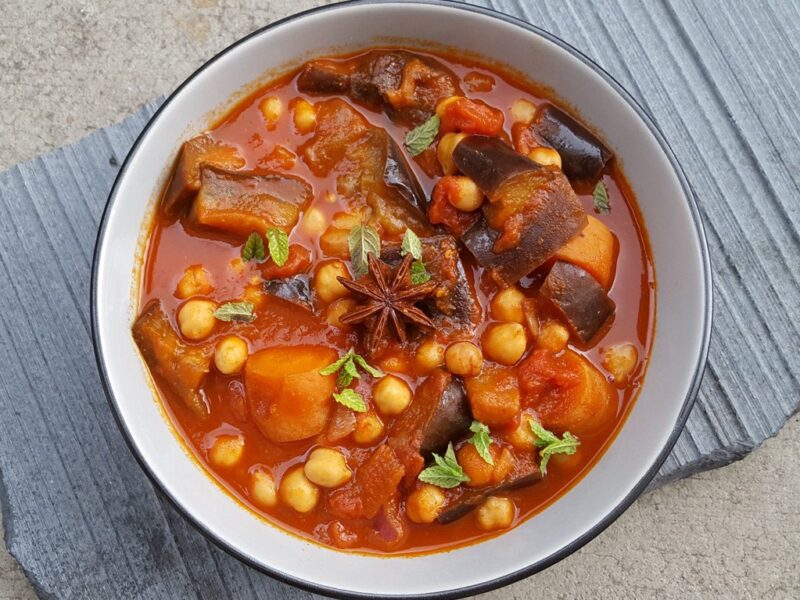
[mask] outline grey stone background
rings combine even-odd
[[[0,38],[0,170],[77,139],[87,133],[117,121],[133,112],[143,103],[170,91],[202,62],[235,39],[272,20],[320,3],[312,0],[276,1],[195,0],[190,3],[135,2],[122,0],[53,2],[46,0],[3,0]],[[779,434],[738,464],[673,483],[644,496],[606,532],[577,553],[546,572],[485,597],[492,598],[800,598],[800,571],[797,560],[800,543],[800,420],[796,415]],[[34,597],[33,592],[13,559],[0,549],[0,599]]]

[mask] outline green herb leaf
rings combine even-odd
[[[357,354],[354,354],[353,357],[358,366],[375,378],[379,378],[385,375],[381,370],[370,365],[366,361],[363,357]]]
[[[474,445],[478,453],[484,461],[490,465],[494,465],[494,460],[489,449],[492,442],[490,435],[490,431],[488,426],[474,419],[470,426],[470,430],[474,435],[468,441]]]
[[[254,311],[254,305],[249,302],[229,302],[221,305],[214,311],[213,316],[221,321],[228,322],[234,321],[247,322],[253,322],[256,318]]]
[[[440,125],[440,118],[436,115],[434,115],[426,121],[407,133],[405,137],[405,145],[408,151],[411,156],[417,156],[430,146],[436,137],[438,133]]]
[[[420,239],[412,230],[407,228],[404,234],[401,247],[401,256],[411,254],[414,259],[418,261],[422,261],[422,243]]]
[[[282,267],[288,259],[289,255],[289,240],[286,232],[278,228],[269,228],[266,233],[268,244],[269,253],[273,261],[278,267]]]
[[[603,181],[599,181],[595,187],[593,193],[594,206],[597,213],[605,214],[610,212],[611,209],[608,196],[608,191]]]
[[[365,401],[359,393],[352,389],[348,388],[333,394],[335,401],[352,410],[361,413],[366,412],[367,409]]]
[[[536,437],[535,444],[539,448],[540,468],[544,476],[547,472],[547,464],[551,456],[555,454],[561,454],[574,455],[580,443],[579,439],[575,436],[568,432],[564,432],[563,438],[558,438],[558,436],[542,427],[540,423],[531,418],[529,421],[531,429]]]
[[[418,477],[420,481],[434,485],[441,488],[448,489],[456,487],[462,483],[469,482],[469,478],[464,472],[462,468],[457,461],[451,441],[443,458],[435,453],[433,455],[435,464],[428,467],[421,472]]]
[[[337,381],[337,387],[341,389],[345,388],[351,384],[354,379],[361,377],[357,367],[360,367],[374,377],[381,377],[385,374],[380,370],[368,364],[366,360],[361,356],[355,353],[352,347],[348,352],[341,356],[338,360],[319,371],[320,374],[326,376],[338,372]]]
[[[351,263],[354,277],[359,277],[368,273],[368,255],[371,253],[379,258],[381,251],[381,242],[379,234],[371,226],[362,224],[354,227],[350,230],[348,241]]]
[[[425,265],[422,261],[414,261],[411,266],[410,273],[411,282],[415,285],[420,285],[429,281],[431,277],[427,271]]]
[[[260,262],[265,259],[265,251],[263,239],[259,233],[254,231],[248,237],[242,249],[241,257],[244,262],[249,262],[251,259]]]

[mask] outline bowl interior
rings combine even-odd
[[[709,323],[708,274],[702,235],[685,188],[656,135],[638,112],[601,73],[548,37],[504,19],[492,18],[479,10],[434,4],[346,4],[291,18],[240,42],[204,67],[170,99],[145,132],[125,164],[112,195],[97,250],[93,301],[96,342],[108,389],[133,448],[155,481],[202,529],[242,558],[283,578],[330,593],[377,595],[410,595],[484,589],[543,567],[579,546],[610,522],[644,486],[683,422],[705,353]],[[480,544],[424,557],[388,559],[337,552],[293,537],[264,522],[224,493],[188,454],[166,422],[131,337],[130,328],[136,308],[135,272],[141,249],[143,228],[181,141],[208,125],[209,117],[245,86],[268,78],[270,71],[307,60],[310,56],[383,43],[388,35],[425,48],[428,40],[463,49],[507,65],[552,88],[558,96],[576,108],[584,120],[596,127],[621,159],[648,228],[657,274],[658,327],[644,385],[622,431],[594,469],[560,500],[519,527]]]

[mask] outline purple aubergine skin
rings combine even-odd
[[[452,522],[464,516],[479,506],[485,499],[499,493],[535,484],[542,479],[542,474],[536,463],[532,462],[518,472],[512,473],[511,477],[498,485],[481,489],[467,489],[447,506],[437,518],[437,522],[444,524]]]
[[[389,100],[389,93],[398,90],[401,86],[405,67],[411,60],[417,60],[436,72],[440,80],[446,83],[441,98],[461,94],[457,76],[446,67],[432,58],[405,51],[395,50],[373,50],[364,55],[346,61],[316,60],[307,63],[297,81],[298,91],[310,94],[344,94],[354,101],[375,110],[383,111],[394,121],[411,126],[419,125],[434,114],[436,99],[432,99],[424,105],[411,105],[396,109]]]
[[[489,226],[486,219],[482,218],[461,237],[462,241],[483,267],[490,269],[495,278],[505,285],[512,285],[551,259],[554,253],[585,227],[587,220],[586,214],[569,183],[562,173],[540,165],[515,151],[499,139],[485,136],[468,136],[458,143],[453,153],[454,163],[463,174],[469,176],[491,200],[495,200],[502,187],[510,181],[521,182],[520,176],[526,173],[544,173],[549,180],[549,197],[547,202],[537,202],[536,215],[528,220],[517,245],[500,253],[494,253],[494,244],[501,234]],[[532,198],[542,189],[531,189],[530,193]]]
[[[563,315],[570,328],[583,344],[588,344],[596,337],[615,313],[615,305],[601,285],[584,269],[563,261],[557,261],[550,270],[540,289],[541,295],[549,300]]]
[[[423,189],[412,171],[402,150],[390,135],[386,134],[387,144],[386,161],[384,166],[383,179],[386,186],[396,190],[404,200],[418,209],[423,216],[427,214],[428,203]]]
[[[534,133],[553,148],[558,151],[562,161],[562,170],[572,184],[584,187],[592,187],[597,183],[609,161],[613,158],[613,153],[595,136],[582,125],[560,109],[550,104],[545,104],[538,109],[531,126]]]
[[[294,304],[311,311],[313,307],[309,283],[309,276],[305,274],[300,274],[286,278],[280,278],[267,280],[263,282],[262,287],[263,291],[269,295]]]
[[[450,442],[455,442],[462,438],[468,433],[472,418],[465,389],[460,378],[454,376],[443,390],[437,408],[426,424],[419,452],[424,456],[432,452],[442,452]]]

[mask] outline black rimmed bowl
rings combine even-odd
[[[192,523],[218,544],[252,566],[285,581],[326,594],[353,597],[461,596],[498,587],[539,571],[571,553],[602,531],[642,492],[671,449],[687,418],[702,374],[710,333],[711,309],[710,269],[702,226],[690,189],[675,159],[651,119],[611,77],[577,51],[551,35],[521,21],[483,9],[447,2],[353,2],[313,10],[282,20],[239,41],[208,62],[175,91],[145,128],[125,161],[111,193],[101,225],[95,253],[92,293],[93,330],[98,361],[112,406],[128,442],[148,475]],[[137,306],[140,266],[149,223],[158,196],[182,141],[209,126],[215,116],[257,85],[314,56],[384,44],[388,38],[407,46],[430,47],[430,41],[504,64],[549,87],[600,132],[622,162],[648,229],[658,282],[656,294],[657,328],[644,382],[638,398],[617,438],[592,470],[566,494],[541,513],[512,530],[484,542],[451,551],[413,557],[381,558],[338,551],[293,536],[259,518],[223,491],[189,454],[164,414],[130,333]]]

